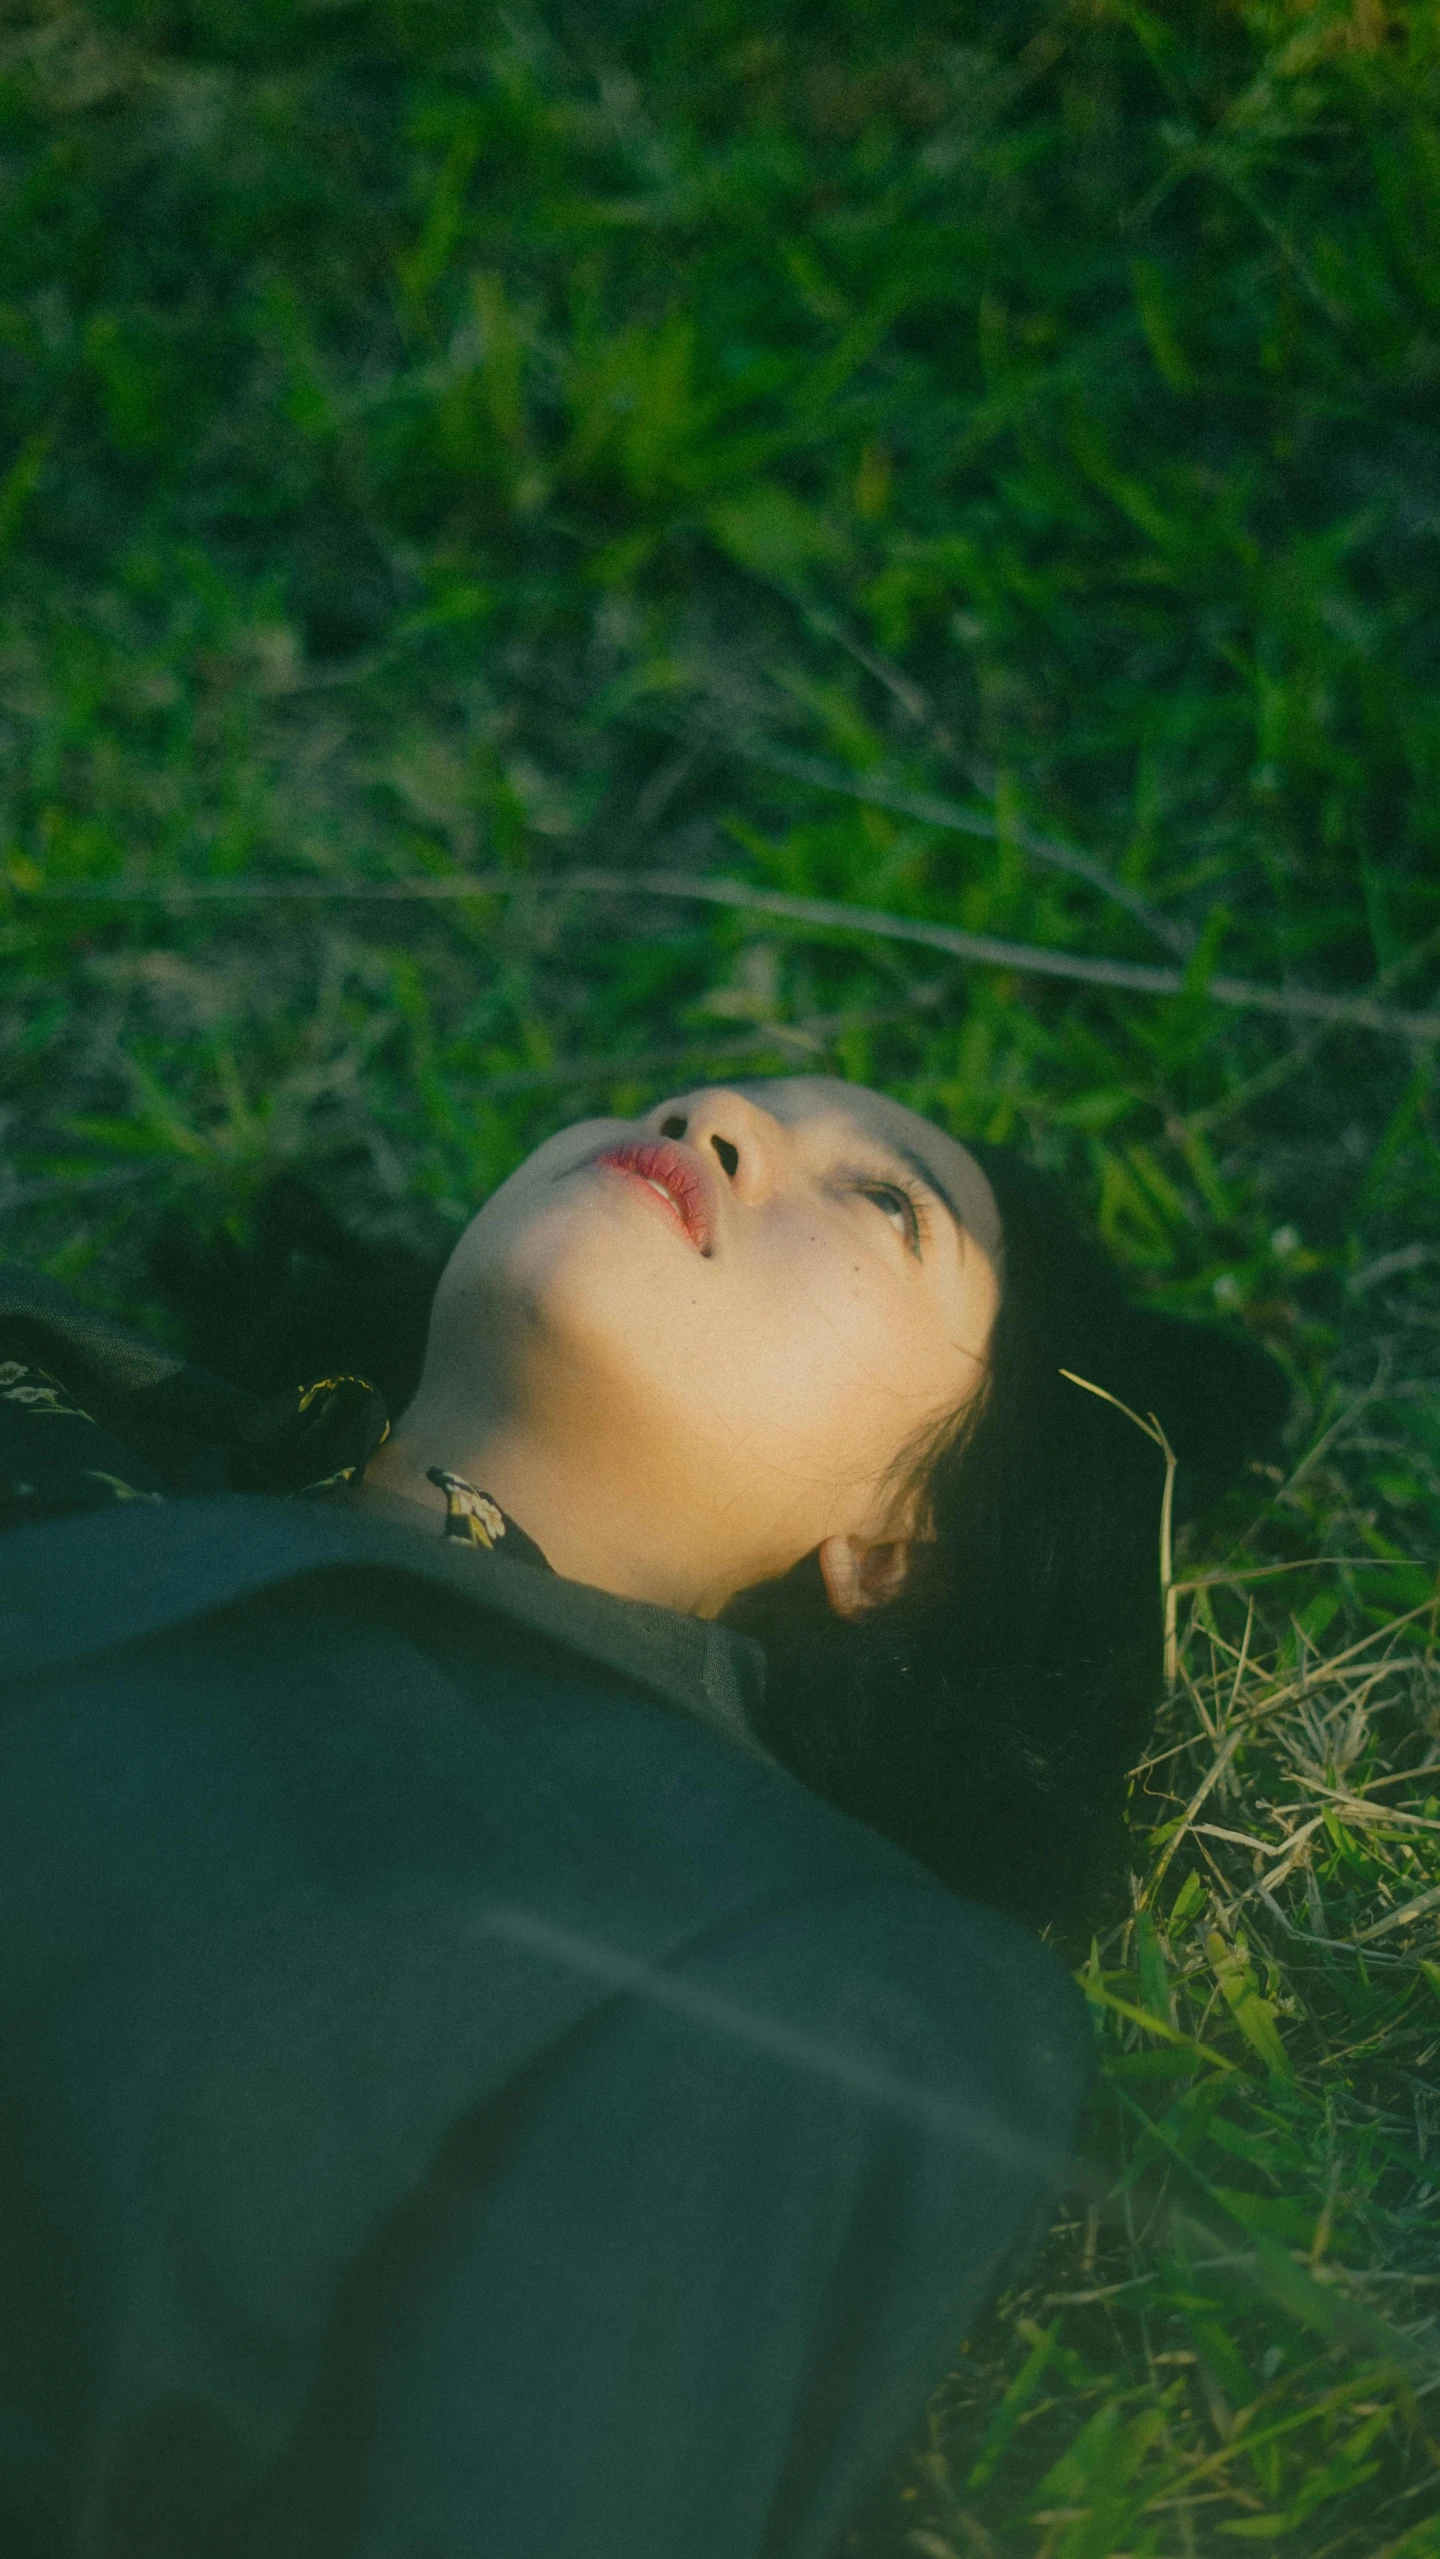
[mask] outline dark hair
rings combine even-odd
[[[1287,1400],[1282,1372],[1263,1352],[1220,1331],[1147,1312],[1128,1301],[1113,1268],[1070,1216],[1055,1185],[1004,1148],[974,1145],[1000,1204],[1004,1244],[1003,1290],[983,1393],[919,1461],[928,1532],[901,1595],[853,1621],[830,1610],[815,1557],[733,1603],[726,1620],[760,1639],[769,1657],[764,1737],[786,1765],[815,1791],[895,1839],[955,1889],[1075,1939],[1102,1917],[1122,1869],[1125,1774],[1141,1754],[1162,1685],[1158,1539],[1165,1458],[1133,1421],[1061,1375],[1067,1368],[1162,1423],[1179,1460],[1175,1503],[1181,1519],[1206,1506],[1274,1436]]]

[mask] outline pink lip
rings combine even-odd
[[[671,1213],[691,1243],[704,1255],[711,1249],[711,1221],[709,1193],[704,1171],[695,1153],[668,1140],[634,1141],[604,1151],[594,1161],[643,1187],[653,1204]]]

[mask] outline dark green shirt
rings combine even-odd
[[[858,2498],[917,2420],[1007,2252],[1060,2178],[1085,2071],[1086,2031],[1075,1993],[1035,1939],[943,1890],[901,1851],[808,1794],[754,1739],[759,1653],[723,1629],[579,1588],[534,1565],[324,1502],[233,1494],[116,1502],[0,1537],[0,2536],[6,2559],[688,2559],[828,2559]]]

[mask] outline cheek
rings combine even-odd
[[[542,1202],[516,1202],[517,1213],[505,1218],[488,1210],[473,1232],[474,1301],[488,1306],[507,1339],[540,1370],[548,1362],[589,1379],[591,1392],[679,1383],[701,1373],[711,1330],[705,1309],[713,1273],[685,1242],[622,1193],[610,1194],[587,1186]]]
[[[898,1450],[944,1403],[947,1362],[913,1295],[870,1254],[837,1246],[833,1236],[802,1234],[785,1238],[784,1250],[757,1253],[727,1277],[709,1314],[704,1377],[753,1447],[769,1448],[778,1467],[828,1477],[867,1475],[888,1467]]]
[[[797,1464],[835,1482],[884,1476],[915,1440],[964,1406],[983,1378],[994,1293],[987,1270],[929,1287],[919,1273],[822,1228],[778,1234],[771,1250],[747,1267],[735,1311],[736,1333],[750,1344],[750,1356],[738,1362],[758,1432],[784,1438]]]

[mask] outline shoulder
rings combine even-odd
[[[149,1641],[264,1595],[328,1580],[346,1583],[358,1620],[379,1589],[405,1584],[478,1620],[501,1623],[679,1706],[761,1758],[770,1759],[750,1725],[763,1657],[748,1639],[662,1609],[645,1607],[370,1513],[311,1499],[233,1495],[142,1504],[43,1523],[0,1538],[0,1683],[59,1673],[127,1645]]]
[[[170,1970],[177,1923],[231,2002],[247,1970],[284,2011],[293,1962],[352,1973],[379,1936],[389,1977],[438,1980],[436,1944],[467,1948],[491,1981],[558,1977],[513,1916],[540,1913],[545,1927],[666,1963],[697,1934],[740,1925],[785,2014],[865,2012],[877,2041],[941,2055],[957,2031],[1004,2049],[1071,2036],[1076,2000],[1059,1967],[1029,1932],[956,1897],[899,1848],[820,1799],[743,1740],[743,1658],[699,1622],[638,1610],[510,1563],[321,1505],[234,1496],[59,1522],[0,1539],[0,1671],[13,1701],[0,1738],[5,1864],[12,1885],[51,1913],[53,1954],[85,1937],[87,1966]],[[118,1901],[130,1912],[130,1937],[102,1953],[98,1916]],[[570,1959],[568,2000],[608,1996],[603,1978]],[[251,1949],[237,1966],[238,1927]]]
[[[773,1762],[748,1732],[745,1686],[757,1675],[757,1648],[700,1622],[645,1608],[361,1514],[295,1500],[233,1496],[145,1505],[18,1530],[0,1540],[0,1679],[16,1709],[25,1690],[68,1696],[66,1729],[91,1731],[93,1750],[159,1748],[162,1727],[197,1769],[240,1759],[293,1777],[313,1763],[335,1824],[391,1785],[438,1834],[445,1826],[444,1789],[504,1791],[500,1831],[521,1817],[585,1835],[585,1855],[621,1871],[629,1844],[649,1836],[647,1872],[667,1862],[713,1876],[737,1850],[795,1884],[862,1879],[909,1909],[932,1947],[952,1940],[960,1904],[899,1849],[818,1798]],[[499,1851],[488,1816],[474,1833]],[[679,1711],[636,1714],[647,1703]]]
[[[687,1675],[648,1628],[637,1668],[620,1658],[624,1623],[599,1616],[557,1638],[529,1612],[567,1589],[537,1574],[516,1613],[521,1568],[283,1502],[191,1502],[15,1533],[0,1555],[0,1649],[10,1702],[0,1726],[0,1893],[19,1967],[42,1999],[62,1982],[96,2013],[168,2016],[195,2069],[272,2084],[278,2053],[299,2087],[381,2050],[445,2044],[483,2084],[625,1986],[613,1965],[676,1966],[704,1939],[742,1932],[750,1977],[789,2021],[863,2013],[880,2048],[934,2049],[1068,2005],[1063,1976],[1026,1932],[958,1901],[905,1855],[677,1704],[664,1683]],[[452,2091],[449,2072],[415,2051],[409,2066]],[[478,1605],[476,1562],[496,1597]]]
[[[325,1570],[433,1572],[443,1579],[452,1560],[443,1553],[428,1565],[413,1535],[317,1504],[279,1498],[226,1494],[208,1498],[185,1498],[59,1519],[17,1530],[0,1539],[0,1678],[15,1680],[76,1665],[118,1646],[144,1641],[264,1590]]]

